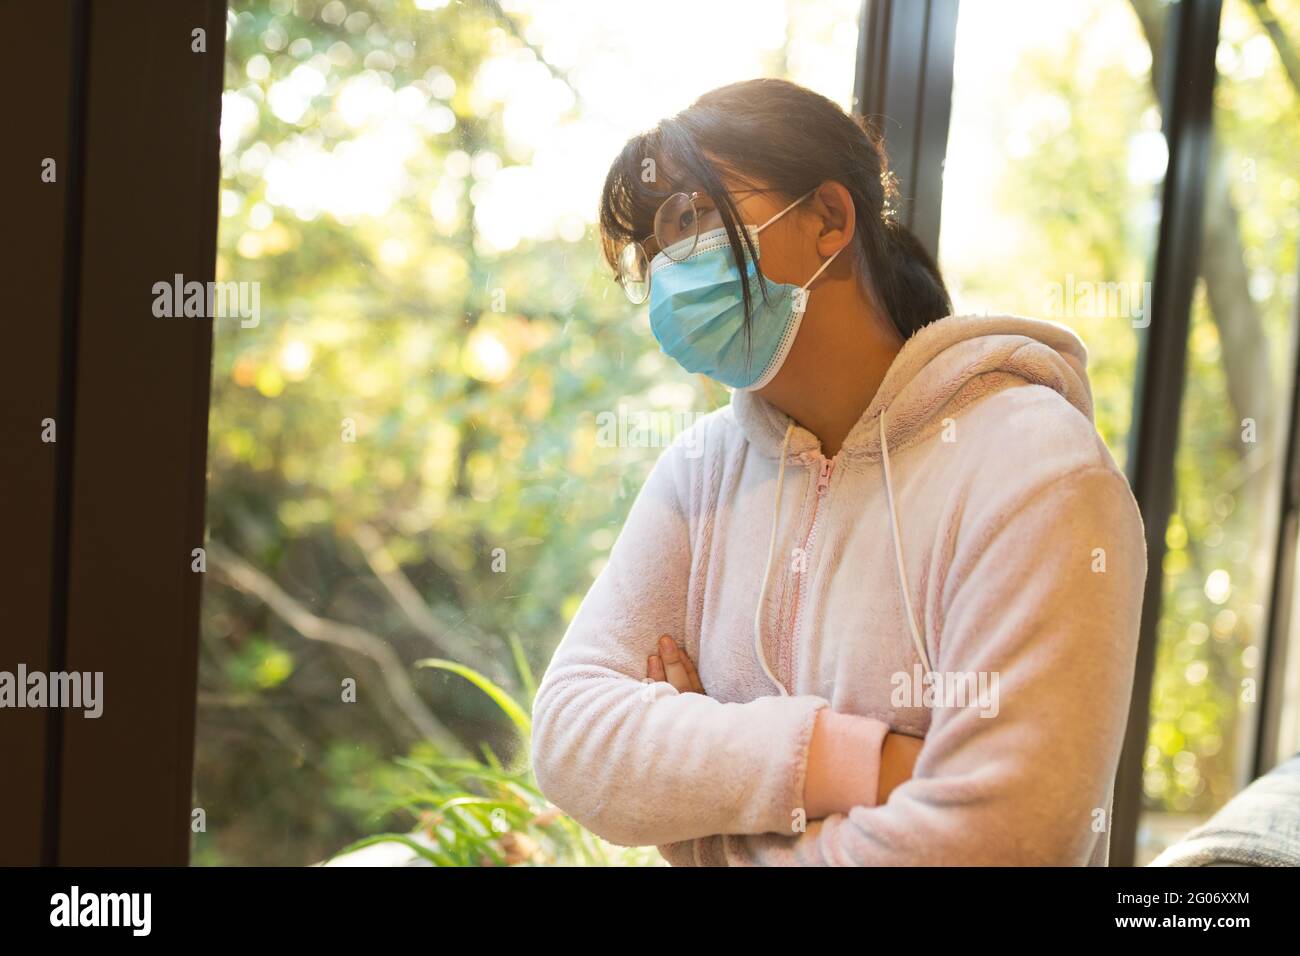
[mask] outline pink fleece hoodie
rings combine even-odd
[[[834,459],[825,459],[814,436],[753,392],[736,391],[729,406],[703,417],[662,453],[636,499],[608,560],[572,620],[534,696],[532,763],[542,793],[591,831],[618,845],[656,845],[673,865],[1106,865],[1113,782],[1129,705],[1146,561],[1144,526],[1126,481],[1095,429],[1084,345],[1072,331],[1055,323],[1010,316],[949,316],[908,338],[874,398]],[[925,739],[912,776],[886,800],[808,822],[802,809],[808,747],[816,711],[824,707],[869,719],[880,741],[889,730]],[[646,659],[664,632],[679,640],[696,662],[707,696],[645,680]],[[874,778],[881,760],[878,746],[862,753],[860,772]]]

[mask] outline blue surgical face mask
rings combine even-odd
[[[746,259],[747,278],[757,277],[766,288],[766,300],[756,294],[751,317],[751,335],[747,346],[744,328],[743,278],[734,263],[725,229],[720,228],[700,234],[691,255],[676,263],[661,252],[652,261],[649,313],[651,328],[663,351],[689,372],[700,373],[739,390],[756,390],[768,384],[784,362],[797,333],[806,309],[808,286],[830,265],[840,250],[833,254],[802,287],[772,282],[762,275],[755,260]],[[758,252],[758,233],[813,193],[807,193],[760,226],[744,225]]]

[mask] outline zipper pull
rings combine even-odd
[[[830,477],[833,466],[833,459],[824,459],[818,479],[817,490],[817,494],[819,497],[823,496],[828,492]]]

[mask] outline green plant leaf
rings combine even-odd
[[[480,673],[471,668],[449,660],[433,658],[427,658],[415,662],[415,666],[421,668],[436,668],[458,674],[478,687],[496,703],[515,725],[523,736],[525,743],[531,739],[531,719],[529,714],[502,688]]]

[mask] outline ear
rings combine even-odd
[[[828,257],[852,242],[856,227],[856,212],[853,199],[846,187],[834,180],[827,180],[818,187],[811,198],[810,212],[821,220],[817,240],[817,251],[823,257]]]

